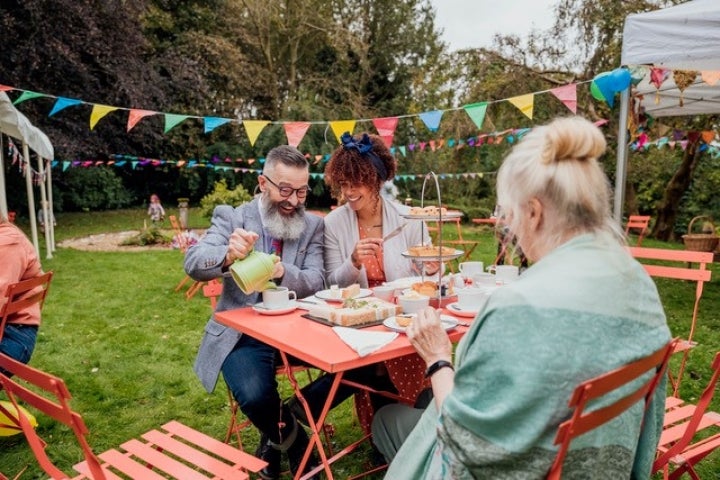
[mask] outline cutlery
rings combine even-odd
[[[471,326],[470,323],[466,322],[457,321],[457,325],[466,327],[470,327]]]
[[[383,243],[388,240],[398,235],[408,223],[409,222],[406,222],[401,225],[393,230],[382,238]]]
[[[297,299],[296,301],[301,303],[305,303],[315,305],[322,305],[326,303],[322,301],[316,301],[304,299]]]

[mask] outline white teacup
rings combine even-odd
[[[467,287],[469,288],[459,289],[456,291],[458,299],[457,303],[460,308],[466,310],[479,310],[483,307],[490,295],[491,291],[487,288]]]
[[[373,293],[376,298],[389,302],[393,302],[395,295],[396,287],[387,285],[381,285],[372,288]]]
[[[408,314],[413,313],[417,313],[422,310],[429,306],[430,297],[422,295],[402,295],[398,297],[398,302],[401,307],[403,312]]]
[[[295,291],[291,291],[286,287],[278,287],[274,288],[262,290],[263,306],[269,309],[274,310],[286,308],[290,305],[291,300],[295,301],[297,299]]]
[[[496,283],[503,284],[510,283],[518,279],[519,273],[519,267],[512,265],[492,265],[487,269],[495,272]]]
[[[460,263],[458,268],[463,277],[468,278],[472,278],[474,274],[484,273],[484,266],[483,262],[479,261],[469,261]]]

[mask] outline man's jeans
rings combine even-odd
[[[27,364],[30,359],[35,347],[38,329],[37,326],[9,324],[6,324],[3,336],[0,342],[0,352],[20,362]],[[1,369],[0,372],[7,375],[9,373]]]

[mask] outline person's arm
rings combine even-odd
[[[222,205],[215,208],[211,221],[211,225],[202,239],[196,244],[189,247],[185,255],[184,266],[185,272],[193,279],[199,281],[207,281],[222,276],[226,267],[225,263],[229,248],[229,240],[233,230],[233,216],[238,215],[234,225],[242,225],[243,220],[242,211],[236,212],[232,206]]]
[[[430,379],[437,408],[440,409],[444,400],[453,389],[454,381],[454,370],[452,352],[452,345],[447,334],[441,323],[438,311],[429,307],[419,313],[407,328],[407,334],[408,338],[426,364],[427,369],[426,374]]]
[[[357,235],[351,235],[346,224],[339,222],[340,218],[333,220],[326,219],[325,223],[324,242],[324,263],[328,284],[333,285],[338,285],[343,287],[359,281],[362,270],[362,265],[359,269],[353,262],[352,255],[352,247],[348,250],[348,245],[355,245],[357,242]]]

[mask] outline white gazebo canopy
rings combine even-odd
[[[693,70],[698,72],[709,71],[720,72],[720,0],[694,0],[675,6],[649,12],[630,15],[625,19],[621,59],[621,65],[629,67],[644,65],[672,70]],[[680,93],[671,73],[658,90],[651,82],[649,73],[633,90],[634,97],[642,96],[641,105],[648,114],[654,117],[681,116],[720,113],[720,81],[713,86],[703,81],[699,72],[693,84]],[[618,148],[618,157],[615,199],[615,216],[619,221],[622,217],[627,157],[627,148]],[[621,96],[619,145],[627,145],[626,129],[630,93],[626,90]],[[683,106],[679,106],[682,93]]]
[[[22,143],[24,160],[27,168],[25,174],[32,239],[35,249],[39,252],[34,196],[32,186],[32,169],[29,151],[30,149],[38,155],[38,167],[41,178],[45,178],[47,182],[41,182],[40,186],[43,214],[46,230],[47,257],[51,259],[54,248],[54,237],[52,200],[51,175],[49,165],[45,169],[45,160],[50,161],[54,158],[54,150],[48,137],[36,127],[20,112],[16,109],[5,92],[0,91],[0,132],[16,139]],[[7,196],[5,184],[2,141],[0,137],[0,211],[6,218],[8,213]]]

